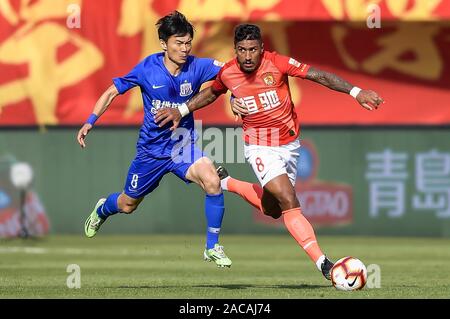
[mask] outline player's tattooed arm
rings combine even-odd
[[[187,104],[184,104],[177,108],[165,108],[159,109],[154,117],[155,122],[157,123],[159,127],[162,127],[171,121],[173,124],[170,130],[174,130],[178,127],[181,120],[182,116],[186,115],[196,110],[204,107],[210,104],[216,100],[220,94],[220,93],[214,91],[211,86],[197,93]],[[183,115],[181,113],[182,111],[186,113]]]
[[[362,90],[355,87],[347,81],[332,73],[320,70],[314,67],[310,67],[307,72],[306,79],[316,82],[325,86],[333,90],[349,94],[354,89],[358,90],[354,93],[351,93],[362,107],[366,109],[371,111],[378,108],[380,104],[384,103],[384,100],[375,92],[371,90]]]
[[[326,72],[311,66],[307,72],[306,79],[316,82],[329,88],[336,91],[342,92],[348,94],[353,87],[353,85],[336,75],[332,73]]]
[[[212,103],[221,95],[214,91],[212,87],[211,86],[204,89],[197,94],[187,103],[187,107],[188,107],[190,112],[200,109]]]

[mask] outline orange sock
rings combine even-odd
[[[305,251],[311,259],[316,264],[320,257],[324,255],[321,250],[317,242],[315,234],[313,229],[309,221],[305,218],[301,212],[301,208],[299,207],[281,212],[283,213],[284,222],[287,228],[290,233]]]
[[[254,184],[242,181],[229,177],[227,181],[226,189],[231,192],[235,193],[241,196],[245,200],[253,206],[258,209],[262,212],[261,201],[263,190],[258,184]]]

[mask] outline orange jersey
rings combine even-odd
[[[249,114],[243,118],[244,139],[246,143],[271,146],[283,145],[291,142],[297,138],[299,133],[299,124],[291,96],[288,80],[288,76],[305,78],[310,65],[301,63],[293,59],[274,52],[264,52],[259,68],[250,74],[241,71],[236,58],[223,65],[212,86],[216,92],[224,93],[229,90],[244,103],[248,110]]]

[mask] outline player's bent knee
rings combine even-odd
[[[211,194],[218,194],[221,192],[220,183],[220,179],[217,174],[214,170],[210,170],[205,168],[204,173],[201,174],[200,178],[202,187],[206,193]]]
[[[138,205],[125,205],[121,210],[122,213],[129,214],[133,213],[136,210],[137,206]]]
[[[275,219],[277,219],[281,217],[282,215],[282,213],[280,212],[275,212],[273,213],[272,213],[271,217]]]
[[[220,193],[221,189],[220,188],[220,180],[216,173],[215,175],[208,174],[208,175],[203,181],[204,188],[205,192],[209,194],[213,194]]]
[[[129,214],[136,210],[136,209],[142,201],[144,197],[136,198],[131,197],[123,192],[118,198],[118,203],[117,201],[118,207],[120,212]]]
[[[271,218],[277,219],[282,216],[282,210],[279,204],[277,199],[274,196],[267,192],[264,192],[262,198],[262,205],[263,213],[268,216],[273,217]]]
[[[130,214],[135,211],[138,206],[141,200],[137,199],[128,198],[125,196],[121,197],[119,197],[118,205],[119,205],[120,212],[127,214]]]
[[[264,210],[264,214],[273,218],[276,219],[280,218],[282,215],[281,211],[270,211]]]
[[[279,203],[282,210],[287,210],[299,207],[299,203],[297,197],[294,195],[288,194],[284,194],[278,198]]]

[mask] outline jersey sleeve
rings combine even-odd
[[[198,58],[197,61],[197,65],[199,66],[200,72],[201,83],[207,82],[216,78],[217,75],[224,63],[220,62],[219,61],[207,58]]]
[[[119,93],[119,94],[123,94],[132,88],[136,86],[140,86],[140,81],[141,77],[140,75],[142,72],[142,63],[141,63],[137,65],[136,65],[128,74],[122,77],[119,77],[113,78],[113,82],[117,89]]]
[[[211,87],[217,93],[222,94],[226,93],[228,89],[223,82],[222,79],[223,72],[224,68],[222,68],[219,72]]]
[[[310,66],[310,65],[300,62],[292,58],[285,56],[277,54],[275,54],[274,59],[274,61],[275,65],[279,68],[281,72],[290,76],[295,77],[305,78],[307,73]]]

